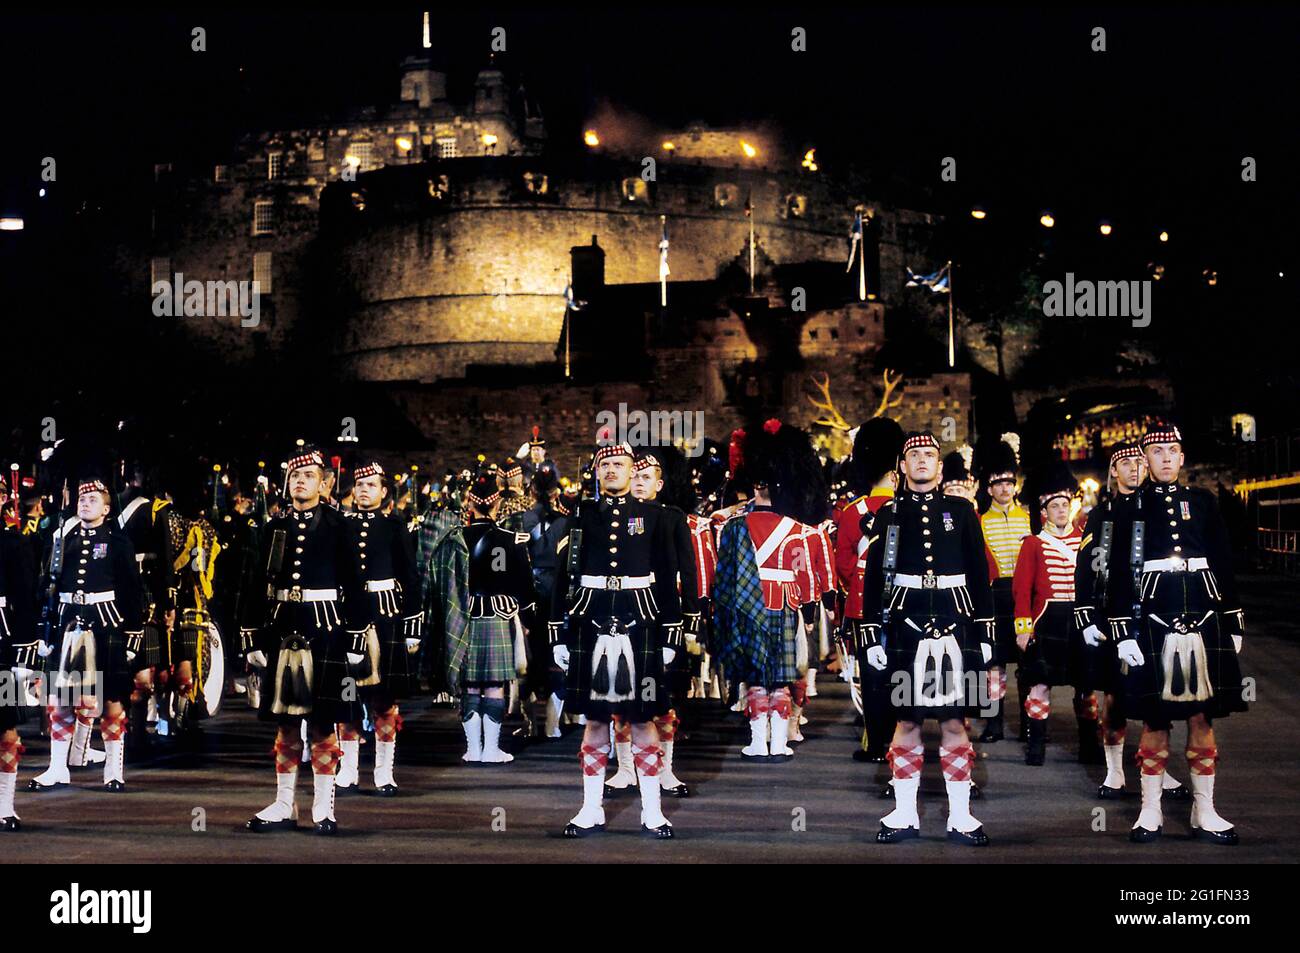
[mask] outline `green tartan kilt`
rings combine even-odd
[[[460,680],[463,685],[498,683],[509,682],[517,677],[514,649],[515,617],[505,618],[494,615],[483,617],[471,617],[466,632],[467,647]]]
[[[752,654],[742,657],[740,671],[733,676],[748,685],[757,687],[776,688],[798,680],[801,676],[797,666],[797,639],[805,637],[801,615],[798,610],[787,607],[780,610],[763,609],[763,629],[767,648],[765,664],[758,666]]]

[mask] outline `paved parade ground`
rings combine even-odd
[[[1300,585],[1247,576],[1241,582],[1249,623],[1242,670],[1258,684],[1251,712],[1224,721],[1217,731],[1222,756],[1216,797],[1221,813],[1238,826],[1242,843],[1234,850],[1187,839],[1187,802],[1165,803],[1165,839],[1150,848],[1128,844],[1126,834],[1138,812],[1137,797],[1101,804],[1093,796],[1105,769],[1075,762],[1076,733],[1067,689],[1056,690],[1047,763],[1039,769],[1023,765],[1023,747],[1012,739],[980,747],[975,776],[986,796],[971,806],[993,840],[984,850],[946,844],[943,835],[946,810],[933,730],[927,732],[927,759],[921,796],[922,840],[888,847],[873,843],[879,817],[891,808],[875,797],[886,768],[852,761],[857,733],[846,685],[823,675],[794,761],[776,766],[744,763],[737,752],[748,736],[742,717],[706,702],[695,730],[677,745],[675,772],[692,787],[693,797],[664,804],[678,836],[671,842],[646,842],[638,834],[638,800],[632,792],[606,802],[608,831],[578,844],[557,836],[580,802],[579,728],[567,728],[563,740],[507,743],[517,760],[506,767],[461,764],[462,738],[455,710],[419,699],[405,705],[406,728],[399,742],[396,799],[350,794],[338,801],[339,837],[323,838],[309,834],[310,772],[305,765],[298,780],[301,832],[257,835],[243,831],[243,822],[274,797],[270,729],[234,697],[207,729],[207,755],[185,760],[173,754],[127,770],[128,791],[116,796],[99,791],[100,768],[73,771],[73,789],[36,795],[20,788],[46,764],[47,742],[27,726],[17,805],[25,830],[6,840],[3,862],[282,862],[766,862],[778,847],[787,863],[968,862],[1260,863],[1300,860],[1300,808],[1295,789],[1295,752],[1300,749],[1300,722],[1295,717],[1300,670],[1300,624],[1294,616]],[[1176,727],[1170,766],[1186,781],[1183,728]],[[1126,757],[1129,789],[1135,791],[1137,726],[1132,724]],[[370,785],[371,743],[362,747],[363,787]]]

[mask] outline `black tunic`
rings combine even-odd
[[[1114,553],[1117,524],[1136,498],[1136,493],[1111,495],[1099,501],[1088,516],[1076,563],[1075,582],[1076,599],[1074,612],[1076,626],[1079,632],[1095,624],[1108,639],[1097,646],[1082,645],[1077,687],[1081,691],[1100,690],[1115,696],[1120,691],[1119,662],[1114,641],[1109,639],[1109,620],[1112,607],[1108,604],[1106,582]],[[1104,553],[1101,548],[1104,531],[1109,526],[1110,548]],[[1104,566],[1108,568],[1105,573],[1098,571]]]
[[[395,701],[412,693],[415,687],[414,667],[405,644],[406,628],[421,614],[415,564],[414,541],[403,519],[397,516],[376,511],[344,513],[346,531],[356,562],[356,571],[365,592],[355,615],[358,625],[375,625],[380,645],[380,684],[364,692],[367,698]],[[390,580],[394,588],[371,591],[365,584],[386,585]]]

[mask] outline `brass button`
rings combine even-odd
[[[298,536],[297,537],[297,541],[301,542],[306,540],[304,535],[300,535]]]
[[[929,521],[929,517],[927,516],[923,516],[922,518],[922,522],[924,523],[928,523]]]
[[[295,552],[299,554],[303,553],[303,548],[301,547],[295,547]]]
[[[292,573],[291,579],[297,580],[301,578],[301,574],[296,572]]]
[[[611,561],[610,564],[611,568],[616,568],[618,564],[617,561]]]
[[[367,544],[363,541],[358,544],[360,548],[364,549]]]
[[[933,556],[931,555],[926,555],[925,558],[927,562],[932,562],[933,560]]]
[[[927,541],[923,544],[926,549],[931,548],[932,544],[931,542]]]

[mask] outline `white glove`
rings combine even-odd
[[[44,658],[48,657],[52,653],[53,649],[52,645],[43,641],[39,641],[37,647],[37,653],[39,657]]]
[[[1090,625],[1082,631],[1083,638],[1086,644],[1091,647],[1096,647],[1105,639],[1104,635],[1096,625]]]
[[[1136,640],[1132,639],[1127,639],[1120,642],[1117,647],[1118,654],[1121,660],[1131,666],[1135,667],[1143,665],[1145,660]]]
[[[406,649],[409,654],[415,654],[418,652],[421,642],[420,638],[405,638]]]
[[[265,654],[260,650],[254,650],[246,654],[246,660],[249,665],[256,668],[261,668],[265,669],[267,666],[267,660]]]
[[[671,664],[676,655],[676,650],[669,647],[662,648],[663,664],[666,667]]]
[[[1243,644],[1243,635],[1233,634],[1232,638],[1236,654],[1240,654]]]
[[[982,642],[980,647],[981,647],[982,656],[984,664],[988,665],[991,661],[992,655],[992,646],[986,642]]]
[[[562,670],[567,672],[569,667],[570,654],[567,646],[560,644],[556,644],[553,648],[553,658],[557,666]]]
[[[866,656],[866,661],[870,666],[878,671],[884,671],[887,666],[887,654],[883,646],[876,645],[867,649]]]

